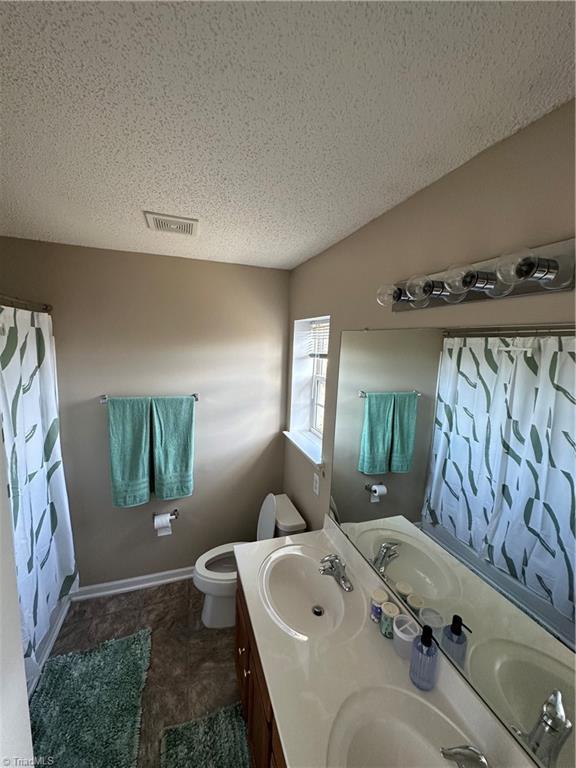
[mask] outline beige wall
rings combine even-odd
[[[379,285],[451,265],[497,255],[520,246],[544,244],[574,236],[574,101],[485,152],[292,272],[291,281],[291,319],[328,314],[332,316],[324,452],[325,468],[318,497],[312,493],[313,466],[291,445],[286,446],[284,485],[311,525],[319,526],[328,507],[335,412],[339,338],[341,329],[423,327],[559,322],[574,321],[574,293],[509,299],[394,314],[377,306],[374,296]]]
[[[281,492],[284,447],[280,433],[284,421],[289,274],[284,271],[0,238],[0,292],[52,303],[58,365],[63,449],[75,541],[82,585],[86,585],[192,565],[200,554],[215,545],[254,537],[259,504],[267,491]],[[178,394],[200,392],[196,433],[195,490],[192,497],[174,502],[156,502],[129,509],[115,509],[110,502],[106,408],[98,403],[99,394]],[[157,538],[152,529],[152,512],[176,507],[181,513],[170,537]]]

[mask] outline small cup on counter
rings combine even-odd
[[[403,614],[398,614],[393,621],[393,639],[394,649],[401,658],[409,659],[411,655],[414,640],[418,635],[420,630],[419,626],[415,620],[407,615]]]
[[[423,598],[419,595],[415,593],[407,595],[406,601],[407,605],[413,610],[416,615],[419,615],[420,611],[425,607],[425,602]]]
[[[439,640],[445,622],[441,614],[433,608],[426,607],[421,609],[419,617],[422,624],[430,626],[436,639]]]
[[[410,583],[402,581],[398,581],[395,585],[396,590],[399,596],[404,600],[406,600],[408,596],[414,592],[412,585]]]
[[[382,611],[382,604],[389,602],[389,595],[387,591],[382,589],[377,589],[372,592],[370,607],[370,617],[372,621],[379,624],[381,619]]]
[[[380,622],[380,631],[383,636],[389,639],[393,639],[393,624],[395,617],[400,614],[400,610],[397,605],[391,602],[382,603],[382,612]]]

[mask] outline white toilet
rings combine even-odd
[[[205,594],[202,612],[202,623],[209,628],[221,628],[234,626],[235,620],[235,598],[237,577],[236,566],[233,549],[235,545],[247,542],[233,542],[212,549],[199,557],[195,565],[193,579],[196,588]],[[288,535],[304,531],[306,527],[305,522],[289,498],[286,494],[275,495],[271,493],[265,497],[260,510],[257,531],[257,540],[264,540]]]

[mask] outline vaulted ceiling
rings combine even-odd
[[[479,153],[573,97],[574,67],[574,4],[560,2],[212,3],[4,2],[0,4],[2,89],[0,98],[1,162],[0,234],[83,245],[292,269]],[[143,209],[200,219],[197,236],[163,234],[147,229]]]

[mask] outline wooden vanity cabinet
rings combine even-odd
[[[242,589],[239,581],[236,599],[236,669],[240,693],[240,698],[246,723],[253,768],[287,768],[276,726],[274,720],[274,716],[265,680]]]

